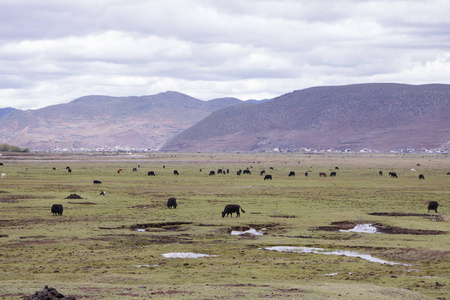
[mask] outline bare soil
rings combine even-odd
[[[377,228],[377,232],[388,234],[403,234],[424,235],[443,235],[448,233],[447,231],[431,230],[412,229],[397,227],[386,226],[380,223],[376,223],[371,225],[376,228]],[[360,221],[340,221],[336,222],[332,222],[330,226],[320,226],[312,230],[331,231],[348,230],[353,228],[357,225],[361,223]],[[422,216],[423,214],[412,214],[414,215],[418,215]]]

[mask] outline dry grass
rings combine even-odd
[[[450,168],[449,158],[442,156],[378,156],[254,154],[153,154],[148,156],[104,157],[45,157],[39,160],[2,157],[7,178],[0,181],[0,246],[0,297],[7,299],[29,295],[49,284],[64,294],[75,295],[80,299],[154,298],[193,299],[259,299],[264,298],[341,299],[444,299],[450,290],[450,254],[448,250],[448,234],[450,230],[447,214],[450,176],[444,175]],[[273,246],[289,246],[352,250],[393,262],[406,263],[412,266],[378,264],[353,257],[311,254],[281,253],[262,249]],[[388,234],[367,234],[338,231],[364,222],[404,231]],[[221,212],[228,203],[240,204],[246,212],[239,218],[221,218]],[[209,254],[215,256],[199,259],[166,259],[161,253],[188,252]],[[245,231],[251,228],[265,232],[260,236],[231,236],[231,230]],[[440,201],[439,214],[427,214],[426,206],[429,200]],[[53,203],[64,204],[63,217],[52,216],[49,209]],[[409,170],[419,162],[427,181],[420,181]],[[319,172],[330,172],[336,165],[340,168],[336,178],[319,178]],[[379,169],[398,172],[399,179],[378,176]],[[165,205],[168,197],[177,197],[178,209],[167,209]],[[209,170],[230,169],[230,174],[209,176]],[[274,176],[272,181],[264,181],[259,173],[262,169]],[[247,168],[251,169],[253,174],[237,176],[235,170]],[[81,195],[83,200],[65,199],[69,194]],[[298,174],[294,178],[286,176],[292,170]],[[64,169],[69,164],[73,171],[69,175]],[[157,176],[147,176],[148,170],[154,170]],[[102,185],[93,185],[93,179],[102,181]],[[172,175],[175,168],[180,172],[179,176]],[[99,196],[101,190],[106,190],[106,196]],[[139,164],[138,172],[130,171]],[[333,231],[317,230],[332,227]],[[310,170],[308,178],[302,174]],[[120,167],[124,172],[116,174]]]

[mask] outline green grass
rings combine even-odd
[[[450,231],[447,214],[450,189],[450,160],[444,155],[314,155],[292,154],[153,154],[126,156],[2,156],[0,170],[7,178],[0,181],[0,298],[19,299],[49,285],[66,295],[75,295],[80,299],[154,298],[193,299],[257,299],[261,298],[290,299],[445,299],[450,293],[450,244],[448,234],[371,234],[318,230],[319,227],[342,221],[377,223],[387,226],[421,230]],[[355,251],[390,261],[411,264],[411,266],[378,264],[358,258],[332,255],[285,253],[263,250],[271,246],[314,247]],[[203,253],[218,256],[196,259],[167,259],[160,254],[171,252],[188,252]],[[239,218],[221,218],[225,204],[240,204],[246,212]],[[431,221],[429,216],[412,215],[427,213],[427,202],[438,200],[440,221]],[[250,228],[265,229],[265,236],[231,236],[231,229],[245,230]],[[64,207],[64,216],[52,216],[50,206],[60,202]],[[177,197],[178,209],[172,210],[165,206],[168,197]],[[336,178],[319,178],[319,172],[328,173],[338,166]],[[229,169],[231,174],[208,176],[209,170]],[[376,216],[373,212],[407,213],[411,216]],[[237,176],[236,170],[250,168],[253,174]],[[273,176],[273,180],[262,180],[261,169]],[[388,171],[397,171],[398,179],[388,178]],[[64,199],[75,192],[84,199]],[[296,177],[288,177],[289,171],[296,171]],[[102,180],[102,185],[94,185],[92,180]],[[149,170],[155,171],[156,176],[146,176]],[[145,232],[134,231],[134,227],[145,228]],[[417,180],[420,173],[425,175],[426,180]],[[73,169],[70,175],[65,169],[66,165]],[[172,175],[174,168],[180,172],[179,176]],[[383,170],[385,176],[378,176],[378,170]],[[101,190],[106,190],[106,196],[99,196]],[[131,171],[139,165],[138,172]]]

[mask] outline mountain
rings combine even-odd
[[[388,83],[373,83],[341,86],[331,86],[315,87],[297,91],[257,104],[246,103],[238,106],[229,106],[213,113],[195,125],[176,136],[165,144],[161,151],[191,151],[214,152],[239,151],[265,151],[280,148],[298,149],[302,147],[321,149],[333,148],[339,150],[349,149],[357,150],[366,148],[383,151],[400,148],[437,148],[450,141],[450,85],[439,84],[421,85],[392,84]]]
[[[225,107],[244,103],[240,100],[235,98],[224,98],[207,101],[202,101],[184,94],[171,91],[150,96],[132,97],[89,96],[82,97],[65,104],[54,105],[35,110],[0,109],[0,141],[5,143],[12,144],[33,149],[48,150],[56,148],[112,148],[118,146],[122,148],[147,148],[156,149],[167,140],[198,122],[214,111]]]
[[[10,107],[6,107],[8,108],[0,108],[0,118],[5,115],[11,113],[18,110],[15,109]]]

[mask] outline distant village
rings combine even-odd
[[[274,149],[258,152],[273,153],[303,153],[307,154],[334,153],[380,153],[403,154],[407,153],[430,154],[448,154],[448,149],[439,148],[431,149],[422,148],[417,150],[413,148],[397,149],[386,151],[382,151],[374,149],[362,148],[364,149],[352,149],[338,150],[333,148],[325,149],[320,149],[301,147],[303,148],[272,148]],[[160,149],[140,148],[135,148],[116,146],[117,147],[103,148],[58,148],[43,150],[30,150],[30,153],[75,153],[98,154],[110,154],[114,153],[119,154],[147,153],[158,152]],[[233,151],[237,153],[242,151]]]

